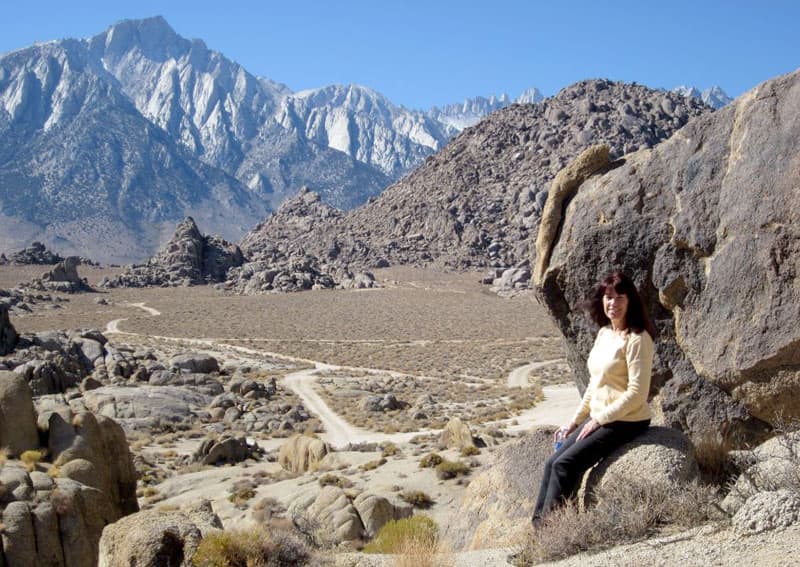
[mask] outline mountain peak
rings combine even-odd
[[[105,32],[98,35],[89,41],[92,46],[102,45],[106,56],[120,56],[129,51],[132,46],[136,46],[149,58],[160,61],[179,56],[191,47],[192,42],[180,36],[175,31],[161,15],[148,18],[123,20],[109,27]]]

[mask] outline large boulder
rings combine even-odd
[[[212,531],[222,529],[222,525],[218,517],[213,512],[208,501],[203,501],[197,508],[179,511],[169,511],[147,510],[126,517],[104,528],[99,544],[99,554],[98,567],[188,567],[192,565],[192,559],[203,537]]]
[[[368,537],[374,537],[386,523],[392,520],[397,520],[410,517],[413,513],[413,506],[406,504],[399,504],[388,497],[370,492],[362,492],[353,501],[353,505],[358,513],[364,528],[365,532]]]
[[[296,521],[305,523],[326,534],[336,543],[357,540],[362,538],[364,534],[364,527],[358,512],[344,490],[336,486],[327,485],[318,491],[309,491],[297,496],[288,508],[288,512]]]
[[[660,427],[652,427],[631,442],[614,451],[589,471],[585,476],[578,497],[580,506],[587,507],[603,496],[605,490],[631,478],[640,478],[659,486],[668,486],[690,482],[698,476],[698,466],[691,441],[681,432],[675,429]]]
[[[456,549],[467,548],[475,549],[490,546],[513,545],[529,526],[533,513],[544,462],[552,453],[554,427],[536,427],[520,441],[509,444],[498,450],[490,466],[472,479],[464,495],[460,506],[445,536]]]
[[[796,275],[800,266],[800,210],[797,206],[800,173],[795,161],[800,149],[800,71],[765,82],[719,111],[694,119],[668,140],[651,149],[628,154],[608,172],[587,179],[561,209],[559,230],[549,236],[550,257],[537,273],[536,290],[565,336],[568,358],[581,390],[589,381],[585,363],[596,332],[575,306],[585,299],[599,279],[613,270],[622,269],[636,282],[659,330],[652,388],[668,425],[676,426],[699,438],[709,427],[745,444],[762,440],[779,417],[800,418],[800,288]],[[675,379],[677,387],[661,388]]]
[[[521,440],[507,445],[498,451],[492,463],[472,480],[465,493],[452,525],[448,528],[446,536],[455,547],[473,549],[516,544],[529,528],[541,480],[544,462],[552,455],[554,427],[537,427]],[[654,426],[633,441],[619,448],[585,474],[578,495],[578,504],[585,507],[603,495],[604,488],[624,478],[640,478],[658,485],[672,485],[691,481],[698,473],[692,443],[681,432]]]
[[[23,376],[14,372],[0,371],[0,446],[7,447],[11,455],[18,455],[27,450],[37,449],[39,444],[36,415],[34,409],[31,389]]]
[[[454,448],[460,450],[466,447],[475,445],[469,424],[457,417],[453,417],[446,425],[440,434],[439,443],[446,448]]]
[[[279,451],[279,462],[282,467],[290,472],[301,473],[306,472],[314,467],[318,467],[323,458],[330,452],[330,448],[327,443],[318,438],[302,434],[297,434],[290,437],[281,447]]]
[[[53,462],[61,468],[61,474],[66,478],[70,478],[98,490],[108,498],[118,516],[122,516],[138,511],[136,492],[137,475],[124,432],[120,426],[111,419],[104,416],[97,416],[88,412],[83,412],[74,416],[69,424],[58,412],[51,414],[48,421],[48,449]]]
[[[9,314],[9,309],[7,304],[0,302],[0,356],[4,356],[12,352],[17,344],[18,336],[14,327],[10,321]]]

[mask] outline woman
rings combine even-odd
[[[653,339],[655,332],[637,289],[631,280],[621,272],[615,272],[600,282],[592,298],[585,304],[590,318],[601,327],[587,361],[591,381],[571,422],[556,432],[556,440],[563,439],[563,444],[546,462],[533,519],[535,526],[552,510],[574,495],[585,471],[620,446],[630,441],[647,429],[651,416],[647,401],[649,391],[654,351]]]

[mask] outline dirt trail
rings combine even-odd
[[[378,369],[339,366],[222,342],[218,339],[193,339],[131,333],[120,330],[119,325],[125,318],[111,320],[106,327],[105,334],[116,334],[149,338],[171,342],[188,343],[202,348],[202,352],[224,359],[232,357],[232,353],[248,355],[248,362],[266,363],[266,358],[314,365],[287,375],[280,381],[301,399],[307,410],[318,417],[325,431],[321,437],[334,447],[342,447],[352,443],[389,441],[396,443],[406,442],[418,434],[439,433],[439,429],[389,434],[369,431],[355,427],[330,408],[313,388],[317,373],[324,370],[345,370],[388,374],[396,376],[411,376],[406,374]],[[561,424],[567,421],[580,399],[574,385],[558,385],[543,387],[544,400],[534,407],[515,418],[488,424],[503,427],[510,431],[522,431],[535,424]],[[530,370],[564,361],[563,358],[532,363],[516,369],[509,374],[508,387],[523,387],[527,385],[527,377]],[[128,304],[146,311],[154,316],[161,315],[157,310],[146,307],[144,303]]]
[[[526,387],[530,385],[528,382],[528,376],[531,371],[547,366],[566,361],[562,358],[559,358],[527,364],[512,371],[508,374],[507,384],[509,388],[522,387]]]

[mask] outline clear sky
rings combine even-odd
[[[577,80],[602,77],[670,89],[682,83],[704,89],[717,84],[735,97],[766,79],[800,68],[800,0],[670,0],[578,1],[498,0],[389,0],[259,0],[102,0],[3,0],[0,10],[0,54],[35,42],[68,37],[87,38],[122,19],[162,15],[183,37],[203,39],[209,47],[242,64],[249,72],[284,83],[294,90],[340,83],[356,83],[371,87],[408,108],[423,108],[459,101],[471,96],[507,93],[514,98],[533,85],[549,96]]]

